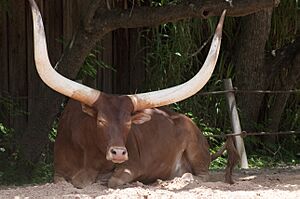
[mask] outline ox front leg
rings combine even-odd
[[[95,159],[96,161],[98,157],[96,152],[92,150],[84,149],[83,162],[83,164],[81,168],[73,175],[71,179],[71,183],[76,187],[79,188],[83,188],[95,182],[98,176],[99,172],[96,168],[95,165]]]
[[[89,185],[90,185],[95,182],[98,174],[98,171],[91,169],[81,169],[72,177],[71,181],[73,185],[77,188],[83,188]]]
[[[109,179],[108,183],[108,187],[112,188],[120,186],[131,182],[135,180],[137,177],[133,171],[132,169],[124,168],[117,168],[113,174],[113,176]]]

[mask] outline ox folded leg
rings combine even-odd
[[[91,150],[85,148],[83,151],[83,157],[82,159],[83,163],[80,169],[78,169],[76,173],[73,174],[71,178],[71,182],[75,187],[79,188],[83,188],[95,182],[99,173],[99,171],[95,165],[95,160],[97,159],[97,155],[95,151]]]
[[[74,186],[78,188],[83,188],[95,182],[98,174],[98,171],[91,169],[81,169],[72,177],[71,181]]]
[[[109,180],[108,183],[108,187],[112,187],[111,188],[123,185],[130,182],[134,181],[137,177],[133,171],[131,170],[133,169],[123,168],[118,168],[120,169],[116,169],[113,175]]]

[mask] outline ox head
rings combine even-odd
[[[128,160],[128,154],[125,145],[129,131],[130,131],[132,124],[141,124],[151,119],[150,115],[140,111],[133,113],[133,105],[130,98],[126,96],[118,96],[110,95],[102,92],[97,101],[91,107],[81,102],[82,111],[95,119],[96,126],[99,139],[105,139],[105,142],[101,141],[101,145],[105,143],[107,148],[106,153],[106,159],[111,161],[115,163],[121,163]]]
[[[29,0],[31,7],[33,19],[34,49],[34,55],[37,70],[43,82],[56,91],[64,95],[79,101],[82,103],[82,111],[94,118],[98,129],[105,133],[108,140],[107,145],[107,159],[117,163],[125,162],[128,158],[127,151],[125,147],[127,136],[132,124],[141,124],[150,120],[152,116],[141,110],[167,105],[183,100],[197,93],[207,82],[211,76],[217,61],[218,56],[221,43],[222,30],[225,14],[224,10],[218,25],[207,57],[202,67],[194,77],[185,83],[169,88],[157,91],[137,94],[133,95],[113,96],[91,88],[73,81],[64,77],[55,71],[51,65],[48,56],[46,39],[41,15],[34,0]]]

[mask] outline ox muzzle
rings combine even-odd
[[[117,147],[113,146],[111,147],[107,150],[106,159],[113,162],[114,163],[122,163],[128,160],[128,153],[126,148],[124,147]]]

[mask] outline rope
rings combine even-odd
[[[229,137],[240,136],[244,138],[248,136],[258,136],[275,135],[287,135],[300,134],[300,131],[287,131],[271,132],[249,132],[243,131],[240,133],[230,133],[224,134],[226,133],[222,133],[219,135],[204,135],[207,137],[215,137],[224,138]]]

